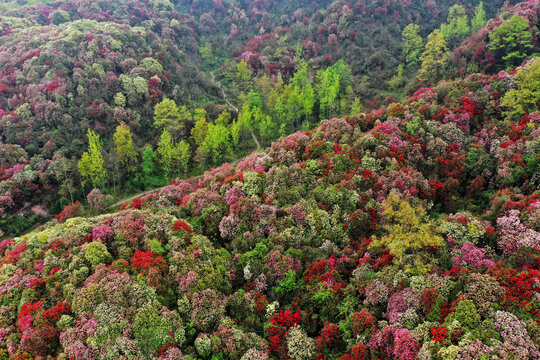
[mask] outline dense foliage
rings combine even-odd
[[[540,114],[539,1],[426,1],[422,0],[354,1],[134,1],[61,0],[42,4],[23,0],[2,2],[0,16],[0,359],[105,359],[378,360],[540,359]],[[124,193],[149,189],[130,199],[111,206]]]
[[[84,200],[93,187],[115,196],[159,186],[178,175],[199,174],[210,166],[237,159],[256,147],[268,145],[278,137],[300,130],[308,130],[321,120],[351,115],[405,98],[422,86],[434,85],[439,80],[480,71],[492,74],[509,66],[514,67],[538,49],[538,2],[533,0],[513,6],[518,1],[449,1],[283,1],[118,1],[65,0],[36,4],[32,0],[2,3],[0,17],[0,224],[7,234],[19,234],[70,204]],[[489,21],[503,7],[500,17]]]
[[[0,353],[5,357],[22,359],[48,356],[75,359],[127,359],[132,358],[199,359],[540,359],[540,251],[540,114],[538,110],[538,60],[532,60],[510,73],[502,71],[496,75],[472,74],[461,80],[442,82],[436,86],[420,89],[406,101],[357,115],[323,121],[320,126],[281,138],[263,151],[256,151],[234,165],[226,164],[189,181],[176,181],[159,191],[125,204],[120,212],[77,218],[78,205],[67,208],[61,223],[0,243]],[[103,211],[103,195],[96,189],[89,198],[93,211]]]

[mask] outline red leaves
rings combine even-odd
[[[355,345],[352,348],[351,354],[347,354],[340,357],[340,360],[365,360],[370,359],[370,354],[369,350],[364,344],[360,343]]]
[[[423,306],[424,310],[424,312],[426,315],[432,312],[433,308],[437,301],[439,295],[436,289],[432,288],[428,288],[430,289],[425,289],[421,296],[421,300],[420,300]]]
[[[182,220],[177,220],[173,226],[172,230],[175,231],[183,231],[189,234],[192,234],[192,230],[193,230],[192,226],[186,222]]]
[[[45,92],[48,93],[49,93],[60,87],[60,84],[57,82],[52,82],[46,87]]]
[[[17,327],[20,332],[22,332],[27,329],[31,328],[32,324],[32,315],[43,305],[44,301],[39,301],[33,304],[29,302],[22,305],[21,311],[18,315]]]
[[[148,251],[144,252],[139,250],[135,252],[132,258],[132,268],[139,271],[144,275],[146,271],[151,269],[159,272],[167,270],[167,264],[163,258],[163,257],[152,251]]]
[[[340,342],[339,329],[337,325],[329,322],[325,322],[320,334],[315,340],[316,345],[318,353],[316,359],[321,359],[325,358],[323,353],[327,349],[337,348]]]
[[[68,219],[76,216],[82,208],[81,202],[77,201],[76,203],[71,203],[65,206],[61,213],[55,216],[55,217],[58,223],[62,223],[66,221]]]
[[[57,305],[56,305],[45,311],[43,313],[41,316],[44,321],[48,324],[52,326],[56,326],[55,325],[58,321],[62,315],[67,314],[69,313],[71,309],[70,305],[66,302],[58,302]]]
[[[27,242],[22,242],[24,243],[19,244],[16,248],[12,250],[4,257],[3,262],[5,264],[9,263],[12,264],[16,264],[20,258],[20,255],[25,251],[27,247]]]
[[[448,331],[446,328],[442,327],[431,327],[430,330],[432,338],[433,341],[437,342],[442,343],[446,341],[448,337]]]
[[[301,320],[301,314],[299,308],[293,313],[289,310],[284,311],[280,310],[279,314],[272,316],[269,322],[277,326],[283,326],[289,328],[295,326],[299,324]]]
[[[132,205],[131,203],[130,208],[135,209],[140,209],[144,204],[143,200],[142,200],[139,198],[135,198],[134,200],[133,198]]]
[[[364,334],[366,332],[371,333],[376,331],[376,320],[370,312],[364,309],[360,312],[355,312],[351,317],[351,322],[353,327],[354,337]]]
[[[289,359],[287,352],[287,347],[285,341],[287,335],[290,328],[299,324],[301,320],[300,310],[298,308],[294,313],[289,310],[284,311],[280,310],[279,314],[275,314],[269,319],[267,323],[272,325],[267,327],[266,331],[270,339],[269,350],[283,359]]]
[[[382,254],[375,262],[373,265],[375,271],[379,271],[381,269],[387,266],[391,265],[394,257],[392,254],[388,253],[384,254]]]

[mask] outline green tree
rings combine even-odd
[[[388,83],[391,88],[395,90],[397,90],[402,86],[404,82],[403,79],[403,75],[404,67],[401,63],[398,67],[398,73],[392,77],[390,81]]]
[[[240,137],[242,129],[242,125],[240,121],[236,120],[231,124],[230,128],[232,144],[234,148],[238,148],[240,141]]]
[[[519,70],[515,77],[516,88],[513,89],[507,92],[502,100],[501,104],[511,109],[509,112],[519,118],[524,114],[537,110],[540,106],[540,59],[535,59],[528,64],[525,68]]]
[[[308,76],[308,64],[303,60],[299,65],[298,71],[295,74],[291,81],[293,89],[290,99],[294,99],[293,101],[289,100],[289,114],[293,111],[297,112],[301,120],[305,120],[310,118],[312,114],[316,99],[316,96],[310,80]],[[299,110],[296,110],[296,102]]]
[[[350,68],[341,60],[324,70],[319,71],[316,76],[316,87],[320,105],[320,115],[328,118],[337,115],[340,103],[340,94],[344,93],[347,88],[350,84],[351,74]]]
[[[211,43],[207,41],[202,45],[200,47],[200,51],[201,57],[203,61],[211,66],[213,66],[215,62],[213,51],[213,47]]]
[[[215,124],[219,124],[225,126],[229,126],[229,124],[231,120],[231,116],[230,112],[226,111],[224,111],[220,113],[218,117],[215,121]]]
[[[529,30],[529,24],[528,20],[518,15],[514,15],[510,20],[505,21],[499,26],[495,28],[490,32],[489,37],[490,38],[489,49],[495,52],[497,58],[504,60],[505,66],[515,66],[520,64],[525,57],[533,52],[532,36]]]
[[[223,156],[226,152],[230,150],[230,133],[229,129],[221,125],[217,125],[210,123],[208,126],[208,132],[206,137],[202,146],[212,157],[213,162],[216,164],[222,160]]]
[[[444,37],[446,42],[451,49],[467,36],[470,32],[470,28],[468,24],[468,17],[465,9],[460,5],[456,4],[449,9],[449,13],[447,19],[447,23],[441,25],[441,32]]]
[[[77,162],[71,159],[65,158],[60,152],[56,152],[53,156],[52,162],[49,165],[47,169],[47,173],[52,175],[60,185],[58,193],[62,197],[71,199],[71,203],[74,203],[74,199],[73,194],[75,187],[74,179],[76,179],[77,166]]]
[[[183,140],[179,142],[178,147],[178,153],[180,165],[183,173],[187,173],[188,171],[188,167],[189,161],[191,157],[191,152],[190,145],[185,141]]]
[[[191,130],[191,137],[193,140],[196,146],[200,146],[204,141],[208,132],[208,122],[207,122],[205,117],[199,117],[196,121],[194,126]]]
[[[181,122],[181,116],[180,111],[178,107],[174,101],[166,98],[156,105],[154,109],[154,126],[161,129],[165,129],[168,131],[178,135],[178,134],[185,125]],[[185,112],[187,109],[183,108],[182,116],[185,120],[186,116]]]
[[[252,72],[249,68],[248,64],[245,60],[241,60],[237,65],[237,69],[236,76],[239,81],[241,86],[245,89],[251,89],[252,85]]]
[[[472,33],[476,33],[478,31],[484,26],[486,22],[484,6],[483,7],[483,2],[480,2],[478,6],[476,7],[474,16],[471,20],[471,31]]]
[[[164,130],[160,138],[157,151],[159,160],[164,170],[166,177],[170,180],[174,173],[177,168],[178,148],[176,147],[171,135],[167,130]]]
[[[418,64],[420,60],[420,55],[422,51],[423,45],[423,41],[419,33],[419,25],[412,23],[405,27],[402,33],[403,47],[403,52],[406,57],[406,61],[409,66],[414,66]]]
[[[156,167],[156,162],[157,156],[155,152],[149,144],[143,150],[141,167],[142,173],[142,182],[145,188],[151,186],[156,186],[160,184],[160,181],[155,179],[158,177],[158,171]]]
[[[352,103],[351,108],[350,115],[355,115],[359,114],[362,110],[359,98],[355,98]]]
[[[80,174],[84,177],[83,184],[90,182],[96,188],[103,186],[107,176],[104,166],[104,160],[101,152],[102,146],[99,136],[92,130],[88,129],[87,136],[89,144],[88,151],[83,153],[81,160],[78,163],[78,167]]]
[[[123,122],[116,128],[116,131],[113,136],[115,146],[115,150],[118,160],[122,165],[125,168],[130,172],[135,172],[137,165],[137,153],[135,150],[134,146],[131,132],[128,126]]]
[[[440,72],[444,66],[445,60],[444,55],[447,49],[444,37],[439,29],[435,29],[428,37],[424,52],[422,54],[420,59],[422,64],[417,76],[419,80],[427,84],[432,84],[440,79]]]
[[[277,122],[273,121],[272,117],[269,115],[262,115],[262,117],[258,123],[258,129],[259,133],[261,136],[262,140],[268,143],[268,142],[277,137]]]

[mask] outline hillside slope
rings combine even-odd
[[[502,72],[495,76],[477,74],[417,91],[409,100],[367,113],[324,121],[320,127],[281,138],[263,152],[255,152],[234,166],[226,164],[205,174],[196,185],[180,181],[144,198],[135,200],[119,212],[88,218],[60,218],[61,223],[0,244],[0,353],[6,358],[50,357],[65,359],[196,359],[482,359],[540,359],[540,317],[540,114],[538,110],[540,61],[532,61],[512,73]]]
[[[501,70],[515,68],[539,49],[539,1],[475,1],[452,0],[296,1],[120,1],[62,0],[40,4],[24,0],[6,3],[0,15],[0,231],[15,237],[79,201],[86,205],[86,197],[94,188],[117,198],[162,186],[177,176],[199,175],[211,166],[236,160],[255,148],[267,146],[278,137],[315,126],[321,120],[365,112],[408,97],[419,88],[436,84],[439,80],[460,77],[479,71],[492,75]],[[409,53],[405,29],[412,29],[413,49]]]

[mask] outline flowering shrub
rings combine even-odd
[[[80,202],[75,202],[77,203],[72,203],[65,206],[63,210],[57,215],[55,217],[57,221],[57,222],[62,223],[66,221],[68,219],[74,217],[78,215],[82,208],[82,206]]]
[[[132,265],[133,269],[140,271],[143,275],[152,269],[159,273],[164,271],[167,269],[167,265],[163,258],[152,251],[143,252],[138,250],[135,253],[132,258]]]
[[[99,213],[105,210],[106,206],[105,196],[103,195],[99,189],[93,189],[87,196],[87,200],[91,208],[95,211]]]

